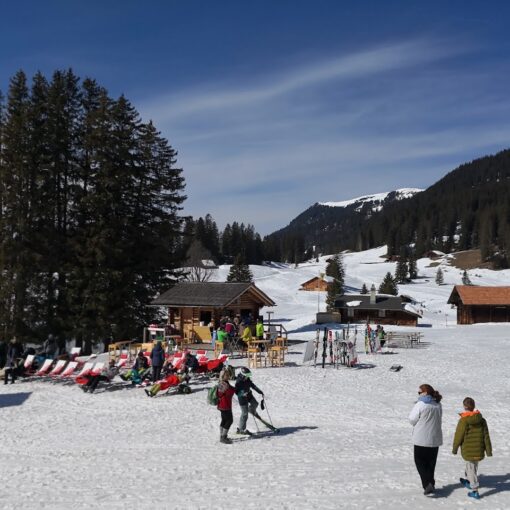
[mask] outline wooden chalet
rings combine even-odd
[[[173,324],[179,335],[183,337],[185,342],[195,340],[210,341],[207,327],[209,323],[218,321],[224,316],[234,317],[238,314],[242,319],[250,316],[255,320],[259,315],[260,309],[265,306],[275,306],[275,302],[262,291],[252,283],[216,282],[180,282],[154,300],[150,306],[163,306],[168,307],[168,324]]]
[[[448,303],[457,306],[457,324],[468,324],[494,322],[510,322],[510,286],[504,286],[488,287],[482,286],[458,285],[453,288]]]
[[[340,312],[342,323],[369,323],[385,325],[394,325],[417,326],[418,320],[421,316],[420,310],[414,306],[409,298],[405,296],[397,296],[382,294],[377,294],[373,292],[370,294],[357,294],[341,295],[336,298],[334,307],[336,311]]]
[[[300,290],[309,291],[328,291],[329,286],[334,281],[332,277],[326,276],[322,278],[317,276],[303,283]]]

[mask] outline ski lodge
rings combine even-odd
[[[327,276],[321,277],[317,276],[303,283],[300,290],[309,291],[328,291],[329,285],[335,280],[331,277]]]
[[[265,306],[275,306],[275,302],[262,291],[252,283],[222,282],[180,282],[151,302],[151,306],[164,306],[168,308],[168,321],[186,343],[198,341],[207,342],[211,341],[210,331],[208,326],[211,321],[219,321],[222,316],[234,317],[238,314],[241,319],[251,317],[253,321],[259,316],[261,308]]]
[[[384,294],[376,294],[375,289],[369,294],[346,294],[337,296],[334,307],[341,315],[341,323],[369,323],[385,325],[390,325],[417,326],[419,317],[421,319],[421,311],[414,305],[409,297],[405,296],[396,296]]]
[[[448,301],[448,303],[457,307],[457,324],[467,324],[497,322],[510,322],[510,286],[487,287],[483,286],[457,285],[453,289]]]

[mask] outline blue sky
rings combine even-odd
[[[247,1],[67,1],[20,1],[3,3],[0,21],[0,90],[6,91],[9,79],[19,68],[31,75],[38,69],[49,75],[56,69],[72,67],[80,77],[93,76],[115,96],[125,93],[146,120],[151,119],[179,152],[179,165],[183,167],[188,198],[183,212],[197,217],[210,212],[221,227],[234,220],[251,223],[264,235],[287,224],[292,218],[317,201],[334,201],[405,187],[427,187],[461,163],[510,146],[510,98],[508,92],[510,73],[509,2],[453,1],[301,1],[297,0]]]

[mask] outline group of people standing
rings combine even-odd
[[[420,476],[425,496],[435,492],[435,470],[439,447],[443,444],[442,427],[442,408],[441,403],[442,397],[438,391],[428,384],[424,384],[419,387],[418,394],[418,399],[409,416],[409,420],[413,427],[414,461]],[[484,459],[485,455],[492,456],[492,448],[487,423],[479,411],[475,409],[475,401],[470,397],[466,397],[463,401],[464,410],[460,415],[453,442],[452,453],[457,454],[459,447],[465,463],[465,478],[460,478],[460,483],[468,489],[468,496],[477,499],[481,498],[478,491],[479,483],[477,472],[479,462]]]

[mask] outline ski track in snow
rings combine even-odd
[[[84,394],[75,385],[41,381],[25,381],[0,388],[1,441],[0,485],[0,509],[236,509],[375,509],[386,508],[422,510],[431,508],[507,510],[510,506],[510,466],[508,384],[509,325],[455,326],[455,312],[446,303],[453,283],[460,283],[461,271],[446,266],[445,286],[434,285],[435,268],[426,269],[429,261],[419,261],[420,274],[431,280],[400,287],[402,291],[427,304],[422,322],[433,326],[417,329],[425,334],[422,349],[390,349],[394,354],[370,355],[360,352],[361,369],[304,366],[302,362],[305,344],[291,345],[286,368],[254,369],[254,381],[266,394],[266,402],[274,424],[282,429],[279,435],[266,434],[227,445],[218,444],[219,412],[206,403],[207,384],[196,381],[191,395],[169,395],[148,399],[141,389],[118,385],[118,391],[104,391],[101,386],[94,395]],[[274,268],[252,266],[258,285],[278,303],[272,321],[284,323],[293,338],[310,339],[315,336],[313,322],[318,293],[298,291],[301,284],[324,268],[324,257],[319,264]],[[443,446],[440,450],[436,473],[438,493],[434,498],[424,497],[412,457],[411,430],[407,417],[417,397],[418,385],[428,382],[443,394]],[[464,396],[473,396],[490,427],[494,456],[480,463],[481,501],[470,501],[457,479],[464,474],[462,457],[451,455],[451,443]],[[345,255],[349,287],[378,284],[387,271],[394,271],[394,263],[380,263],[381,250]],[[477,270],[488,284],[510,282],[510,271],[497,272]],[[2,396],[29,393],[22,405],[2,407]],[[241,413],[234,403],[234,431]],[[405,367],[398,373],[388,371],[394,363]],[[325,293],[321,293],[319,304],[324,311]],[[257,430],[251,416],[247,425],[253,431]],[[218,269],[218,281],[229,268]],[[358,335],[358,351],[365,345]],[[233,360],[238,367],[246,360]]]

